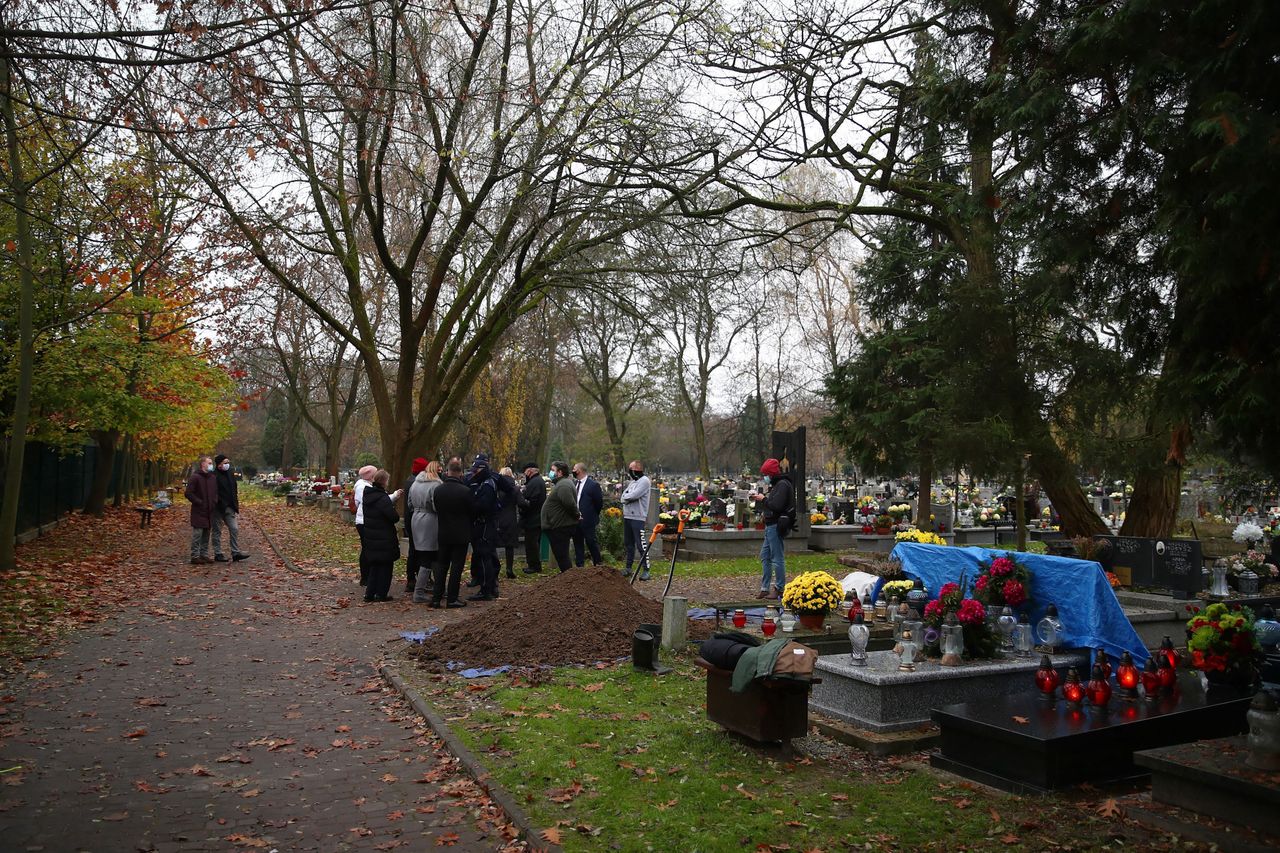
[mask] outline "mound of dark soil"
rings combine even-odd
[[[633,633],[641,623],[661,624],[662,604],[638,593],[613,569],[585,567],[542,578],[538,583],[523,587],[515,597],[479,607],[473,616],[448,626],[413,651],[428,667],[452,660],[479,667],[509,664],[516,666],[586,664],[625,657],[631,654]]]

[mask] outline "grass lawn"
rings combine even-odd
[[[418,671],[408,659],[400,667],[407,681],[434,703],[450,725],[524,807],[533,822],[570,851],[750,851],[1096,849],[1107,844],[1115,825],[1091,811],[1091,804],[1065,800],[1026,800],[997,794],[924,770],[922,755],[880,759],[811,735],[800,748],[813,756],[785,758],[776,750],[751,746],[705,719],[705,679],[688,656],[663,656],[676,670],[662,678],[636,672],[626,665],[603,668],[563,668],[536,674],[533,684],[528,673],[470,681]]]

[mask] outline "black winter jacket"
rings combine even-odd
[[[763,502],[763,520],[766,525],[777,523],[780,516],[788,513],[793,503],[793,487],[788,477],[784,475],[774,481]]]
[[[220,512],[230,509],[238,513],[239,509],[238,500],[238,487],[235,479],[230,471],[215,470],[214,474],[217,490],[217,499],[216,508]]]
[[[399,520],[399,516],[388,494],[383,487],[375,483],[365,488],[362,497],[364,520],[362,534],[363,549],[366,559],[387,562],[394,562],[400,558],[399,534],[396,525]]]
[[[477,513],[474,497],[470,488],[458,478],[446,476],[435,490],[432,496],[438,519],[440,545],[459,545],[470,544],[472,537],[472,523]]]
[[[526,529],[540,528],[542,508],[547,496],[545,479],[540,475],[536,475],[528,479],[518,497],[518,502],[520,510],[520,525]]]

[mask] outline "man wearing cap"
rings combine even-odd
[[[531,574],[541,572],[541,511],[546,499],[546,485],[535,462],[526,462],[522,468],[525,479],[524,487],[517,495],[517,500],[520,511],[520,522],[524,539],[526,562],[525,573]]]
[[[354,521],[356,529],[361,541],[361,552],[359,560],[360,576],[360,586],[367,586],[369,575],[369,571],[364,552],[364,538],[363,527],[364,521],[362,501],[363,492],[373,480],[378,468],[372,465],[366,465],[358,470],[358,478],[353,488],[353,500],[355,508]]]
[[[231,560],[238,561],[246,559],[251,555],[240,550],[238,536],[238,487],[231,470],[231,463],[227,456],[219,454],[214,457],[214,474],[217,496],[212,519],[212,542],[215,561],[225,562],[229,559],[222,551],[222,528],[224,524],[228,531]]]
[[[793,501],[793,488],[788,476],[782,472],[778,459],[769,458],[762,464],[760,472],[763,476],[762,484],[769,489],[765,494],[757,493],[752,495],[751,500],[759,502],[765,526],[765,536],[760,555],[762,566],[762,577],[757,598],[778,600],[785,585],[785,559],[782,536],[779,531],[779,517],[789,514]]]
[[[404,524],[405,535],[408,540],[408,556],[406,562],[406,584],[405,591],[411,593],[415,591],[420,558],[419,552],[415,550],[411,523],[413,511],[409,501],[409,492],[416,480],[418,474],[425,470],[428,464],[426,458],[419,457],[414,459],[411,465],[411,474],[404,483],[402,491],[404,495],[404,503],[401,514]]]
[[[468,597],[468,601],[492,601],[498,598],[497,520],[498,512],[498,497],[486,454],[480,453],[475,458],[468,481],[474,500],[476,514],[472,526],[472,561],[471,565],[472,579],[479,585],[479,591]]]

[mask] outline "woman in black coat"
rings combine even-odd
[[[401,493],[387,494],[386,489],[391,477],[388,472],[380,469],[375,475],[373,481],[364,491],[362,498],[364,520],[363,531],[363,554],[369,570],[369,578],[364,601],[390,601],[389,593],[394,563],[400,558],[400,542],[396,525],[400,518],[393,503]]]
[[[516,576],[513,570],[515,549],[520,535],[520,529],[517,519],[517,491],[512,470],[504,466],[495,482],[500,505],[497,524],[499,545],[505,549],[506,569],[506,577],[514,579]]]

